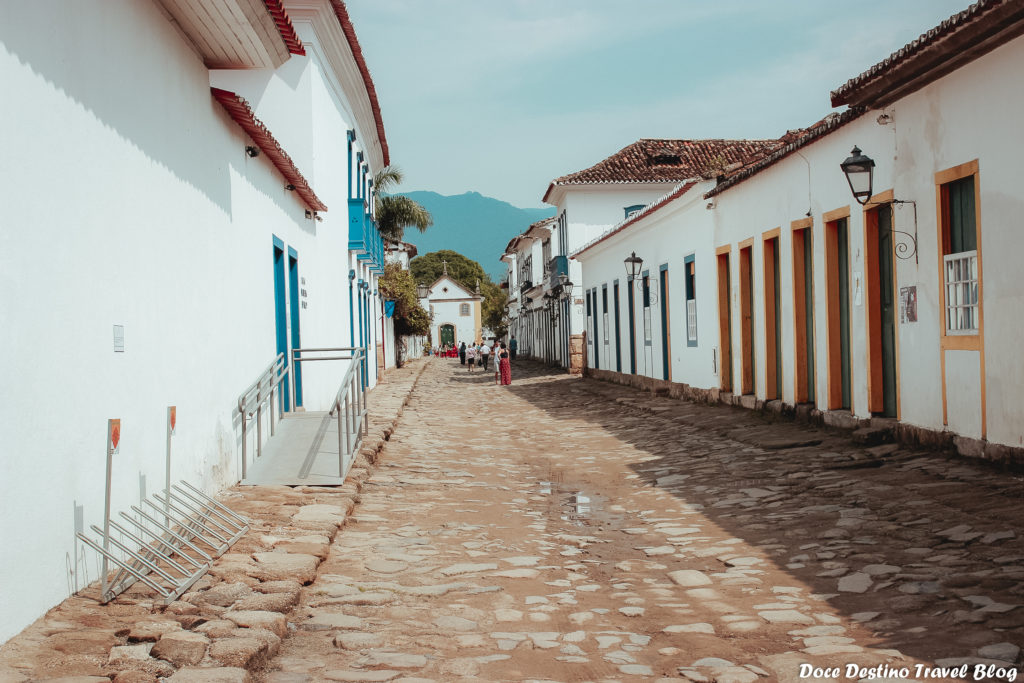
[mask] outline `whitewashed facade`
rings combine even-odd
[[[636,211],[656,200],[673,187],[674,182],[659,183],[595,184],[554,184],[545,196],[545,201],[556,207],[556,218],[552,231],[551,256],[544,264],[544,278],[548,290],[557,293],[557,276],[563,271],[574,285],[571,300],[560,300],[552,323],[556,340],[553,359],[565,368],[569,367],[568,351],[570,338],[583,332],[587,319],[587,307],[583,288],[579,286],[583,278],[580,262],[567,258],[574,252],[621,221],[631,211]],[[587,357],[601,352],[591,335],[586,335]]]
[[[279,352],[298,347],[363,346],[373,352],[380,330],[379,308],[372,295],[383,254],[369,218],[372,174],[389,160],[371,81],[341,2],[283,2],[293,24],[277,24],[262,1],[242,0],[248,18],[226,33],[198,18],[219,0],[167,3],[114,0],[100,3],[7,3],[0,7],[0,80],[9,94],[0,113],[4,141],[0,208],[3,352],[13,361],[1,402],[0,498],[10,513],[1,522],[0,641],[6,640],[63,598],[98,578],[96,561],[73,534],[102,520],[107,419],[121,418],[121,442],[114,464],[112,509],[123,510],[164,485],[167,407],[178,408],[171,474],[210,491],[239,481],[241,445],[237,399]],[[308,409],[324,409],[337,391],[343,369],[324,362],[302,369],[300,401]],[[377,381],[372,360],[368,380]]]
[[[386,368],[396,367],[400,356],[402,362],[423,356],[426,345],[426,336],[403,335],[396,338],[393,319],[389,316],[385,317],[385,341],[386,347],[395,349],[394,353],[385,356],[384,361]],[[403,270],[409,271],[411,261],[418,253],[417,247],[413,243],[403,242],[386,244],[388,262],[396,262],[400,264]]]
[[[1023,21],[1007,3],[981,1],[833,92],[833,104],[850,106],[786,140],[780,148],[697,195],[700,187],[661,203],[575,254],[583,266],[583,288],[594,293],[625,274],[622,260],[634,250],[651,274],[667,264],[669,279],[670,363],[667,371],[658,364],[661,316],[652,315],[654,374],[641,362],[634,373],[686,384],[752,407],[764,404],[815,411],[828,423],[852,426],[868,422],[893,426],[902,439],[950,440],[962,453],[1020,463],[1024,436],[1024,360],[1016,346],[1016,330],[1024,316],[1024,277],[1014,261],[1019,240],[1014,230],[1023,196],[1015,172],[1024,147],[1024,130],[1004,117],[1024,103],[1024,38],[1016,37]],[[872,196],[864,206],[855,201],[840,165],[856,146],[875,161]],[[686,347],[685,281],[674,276],[679,258],[695,254],[697,356]],[[600,354],[590,367],[615,370],[615,357]],[[643,345],[643,321],[637,320],[637,346]]]
[[[774,145],[776,141],[718,140],[675,140],[641,139],[587,169],[558,178],[550,183],[543,200],[556,208],[550,243],[544,258],[544,280],[551,303],[554,344],[553,360],[568,368],[571,364],[570,339],[586,345],[583,355],[592,363],[604,353],[604,338],[596,339],[591,325],[590,333],[583,335],[598,293],[580,286],[583,277],[581,264],[569,256],[669,192],[680,183],[696,178],[713,177],[727,165],[743,161],[752,154]],[[559,286],[559,278],[563,273],[573,285],[571,296]]]
[[[517,339],[517,356],[553,362],[557,357],[558,349],[553,342],[552,328],[553,324],[550,297],[545,298],[545,294],[550,294],[551,288],[545,280],[545,254],[549,252],[554,219],[543,219],[536,222],[510,241],[502,257],[509,269],[509,336]]]
[[[583,270],[583,295],[587,312],[585,323],[588,339],[587,367],[709,387],[716,382],[717,330],[713,324],[716,302],[711,217],[702,194],[714,186],[712,181],[693,181],[683,184],[576,252],[572,258]],[[623,260],[633,254],[644,260],[636,280],[631,281]]]
[[[483,330],[481,325],[483,296],[468,290],[449,276],[443,275],[429,287],[429,293],[427,298],[428,312],[432,315],[431,339],[434,346],[440,347],[448,343],[457,346],[464,342],[469,345],[483,340]]]

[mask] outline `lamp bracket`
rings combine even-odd
[[[890,228],[890,232],[893,236],[894,252],[896,257],[902,260],[914,259],[915,263],[919,263],[918,255],[917,214],[916,201],[892,199],[884,202],[865,203],[866,207],[880,206],[889,204],[900,206],[910,204],[913,209],[913,233]]]

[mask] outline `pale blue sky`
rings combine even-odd
[[[717,3],[688,0],[347,0],[348,8],[378,91],[392,159],[407,175],[400,191],[429,190],[451,195],[473,190],[525,207],[537,207],[551,179],[588,167],[639,138],[775,138],[790,129],[808,125],[831,111],[828,92],[968,5],[969,0],[721,0]]]

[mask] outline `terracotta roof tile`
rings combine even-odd
[[[340,23],[354,57],[358,69],[365,86],[375,121],[378,135],[382,149],[383,161],[385,166],[390,165],[389,149],[387,142],[378,99],[374,84],[357,38],[345,4],[342,0],[330,0],[333,9]]]
[[[282,3],[282,0],[264,0],[264,5],[272,17],[278,30],[288,49],[289,53],[304,56],[306,52]]]
[[[670,192],[656,200],[642,209],[632,214],[610,230],[597,238],[589,242],[571,254],[570,258],[576,259],[580,255],[593,247],[627,228],[640,220],[662,208],[683,195],[696,185],[697,181],[693,180],[684,183],[676,187]]]
[[[831,92],[832,106],[846,105],[879,108],[917,89],[1008,41],[1024,33],[1024,3],[1019,0],[979,0],[966,9],[952,16],[865,71]]]
[[[724,168],[736,163],[745,163],[769,153],[781,144],[779,140],[731,140],[715,139],[703,140],[641,139],[588,169],[560,177],[552,181],[544,197],[546,202],[554,186],[563,185],[614,183],[677,183],[700,177],[715,177]]]
[[[305,178],[295,165],[291,158],[269,130],[256,116],[246,100],[233,92],[217,88],[211,88],[212,95],[225,109],[234,121],[248,134],[309,208],[315,211],[325,212],[328,208],[316,195]]]
[[[719,183],[703,196],[710,198],[751,177],[784,159],[799,149],[832,132],[861,116],[866,111],[862,108],[851,108],[842,113],[832,113],[807,128],[790,131],[779,140],[781,146],[773,152],[741,167],[732,170],[720,177]]]

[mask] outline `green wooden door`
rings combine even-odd
[[[878,211],[878,261],[879,305],[882,359],[883,397],[883,416],[896,418],[897,412],[896,360],[895,339],[895,286],[893,273],[892,216],[892,206],[883,206]]]
[[[773,306],[775,347],[774,357],[775,373],[775,397],[780,400],[783,396],[782,389],[782,364],[781,360],[782,354],[781,325],[780,258],[779,254],[780,240],[776,237],[772,241],[774,301]]]
[[[660,272],[659,286],[660,290],[659,296],[660,300],[662,360],[663,370],[663,379],[670,380],[670,354],[669,343],[670,339],[669,330],[668,287],[668,278],[667,265],[662,265]]]
[[[455,329],[453,325],[447,324],[440,327],[440,346],[450,345],[454,345],[455,341]]]
[[[804,233],[804,307],[806,351],[807,401],[815,404],[815,370],[814,317],[813,260],[812,237],[811,229],[807,229]]]
[[[850,410],[852,405],[851,394],[851,356],[850,331],[849,256],[848,227],[846,219],[841,219],[837,224],[839,312],[840,324],[841,387],[842,391],[842,409]]]

